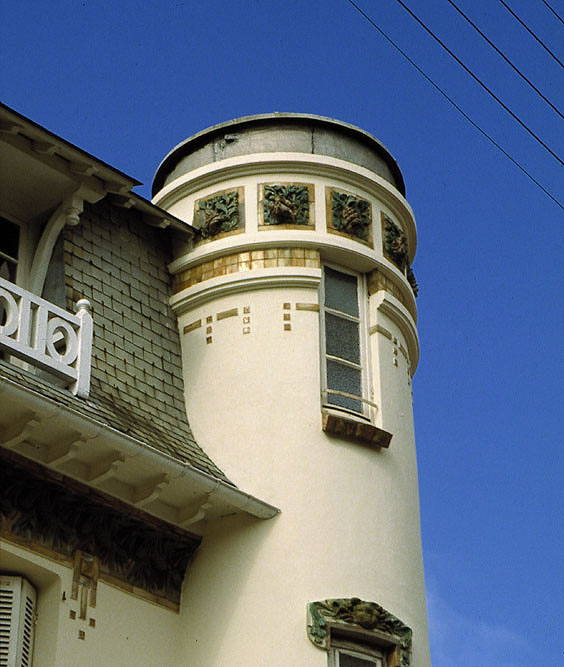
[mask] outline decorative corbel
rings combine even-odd
[[[53,250],[61,232],[65,225],[76,226],[80,220],[80,215],[83,211],[84,199],[80,194],[75,193],[63,201],[50,218],[41,236],[34,255],[30,272],[28,284],[26,288],[34,294],[41,295]]]
[[[177,518],[178,524],[183,528],[187,528],[197,523],[205,518],[209,510],[213,509],[213,503],[210,502],[211,493],[206,495],[204,501],[199,503],[195,506],[193,505],[183,508],[178,511]]]
[[[0,437],[0,443],[5,447],[9,449],[13,448],[25,441],[32,431],[40,424],[40,420],[36,414],[32,412],[32,414],[24,418],[14,422],[4,431]]]

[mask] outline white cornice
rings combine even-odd
[[[170,302],[172,307],[178,315],[194,307],[226,295],[255,289],[293,287],[306,287],[317,289],[321,279],[321,270],[316,268],[292,267],[278,267],[248,271],[220,276],[196,284],[179,292],[171,297]]]

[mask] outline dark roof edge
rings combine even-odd
[[[32,130],[32,134],[40,136],[45,140],[60,147],[66,155],[60,157],[68,157],[71,153],[81,158],[86,162],[95,164],[103,171],[111,174],[115,180],[123,185],[126,192],[120,194],[109,192],[110,197],[118,204],[125,202],[142,213],[149,225],[164,228],[170,227],[193,235],[193,230],[189,224],[155,205],[149,200],[134,192],[131,188],[143,184],[136,179],[115,168],[52,132],[4,104],[0,101],[0,132],[2,123],[7,121],[21,127],[21,132],[25,135],[26,130]]]
[[[117,169],[52,132],[1,102],[0,103],[0,116],[12,116],[15,123],[22,125],[22,129],[29,128],[44,135],[46,139],[50,139],[54,143],[71,152],[79,154],[85,161],[97,163],[103,170],[109,170],[119,180],[125,181],[132,187],[143,184],[134,178]]]
[[[384,159],[393,175],[400,193],[405,197],[405,181],[397,163],[387,148],[374,136],[356,126],[327,117],[310,114],[296,113],[283,113],[275,112],[271,113],[247,116],[231,120],[205,129],[181,142],[168,153],[157,168],[153,181],[152,190],[153,198],[163,186],[167,176],[184,156],[195,150],[202,144],[207,142],[215,135],[237,128],[247,127],[267,121],[284,122],[288,124],[308,122],[321,126],[337,128],[342,132],[362,141]]]
[[[194,229],[190,224],[165,210],[135,192],[131,191],[126,195],[110,195],[110,200],[121,206],[130,206],[141,213],[146,224],[163,229],[171,228],[189,235],[193,237],[195,233]]]

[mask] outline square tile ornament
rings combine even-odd
[[[263,229],[274,226],[286,228],[303,227],[314,227],[313,208],[314,199],[313,186],[306,184],[278,183],[280,184],[263,184],[259,186],[259,197],[260,227]]]
[[[210,239],[225,233],[244,229],[243,200],[243,187],[219,192],[211,196],[195,201],[194,225],[198,230],[202,239]]]
[[[328,231],[344,235],[372,246],[372,218],[370,202],[356,195],[331,188],[326,189],[326,201],[328,216]]]

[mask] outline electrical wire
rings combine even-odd
[[[519,17],[507,4],[504,0],[499,0],[502,5],[517,21],[538,43],[564,70],[564,65],[559,59],[544,43]]]
[[[530,86],[543,100],[547,104],[564,120],[564,115],[518,68],[510,60],[482,31],[452,0],[446,0],[474,29],[514,71],[518,76]]]
[[[434,39],[465,71],[477,83],[533,138],[556,160],[564,167],[564,161],[532,130],[476,75],[465,65],[462,61],[420,18],[401,0],[395,1]]]
[[[552,7],[546,0],[542,0],[545,5],[553,14],[560,22],[564,24],[564,21],[560,16]]]
[[[467,122],[479,132],[508,159],[551,200],[564,211],[564,204],[553,195],[528,171],[470,117],[466,113],[439,85],[435,83],[415,61],[402,49],[352,0],[347,0],[361,16],[363,16],[395,50],[399,52],[420,75],[444,98],[464,117]]]

